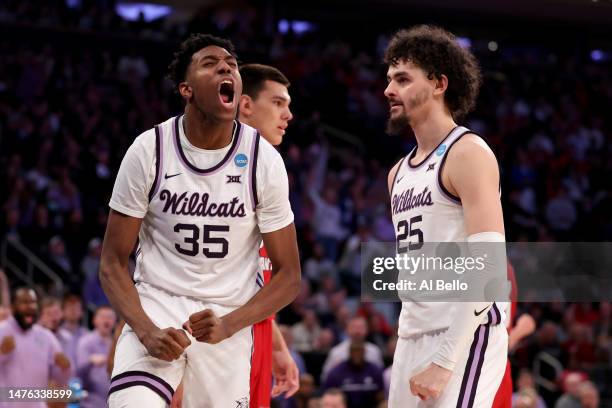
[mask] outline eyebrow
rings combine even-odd
[[[216,55],[209,54],[201,57],[200,58],[198,62],[201,62],[205,60],[211,60],[211,59],[216,61],[225,60],[233,60],[237,61],[237,59],[236,57],[232,55],[228,55],[223,57],[216,56]]]
[[[406,77],[411,78],[410,74],[406,71],[402,70],[398,71],[394,71],[392,75],[388,75],[387,73],[387,80],[389,81],[392,79],[396,79],[399,77],[405,76]]]
[[[283,101],[290,102],[291,100],[292,99],[281,95],[273,95],[272,98],[273,100],[276,99]]]

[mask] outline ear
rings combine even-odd
[[[181,82],[178,87],[181,97],[186,100],[190,100],[192,98],[193,94],[192,88],[186,83],[188,82]]]
[[[244,117],[248,117],[252,115],[253,111],[253,102],[250,96],[248,95],[242,94],[240,98],[239,105],[239,110],[240,114],[246,116]]]
[[[434,90],[433,94],[436,95],[443,95],[446,90],[447,90],[448,86],[448,78],[446,75],[442,74],[439,79],[434,79]]]

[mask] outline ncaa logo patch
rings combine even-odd
[[[437,150],[436,151],[436,155],[438,156],[442,156],[446,150],[447,148],[448,147],[444,144],[440,146],[439,146]]]
[[[243,167],[247,166],[248,162],[248,159],[246,155],[241,153],[239,154],[237,154],[234,158],[235,165],[239,167]]]

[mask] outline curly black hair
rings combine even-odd
[[[392,38],[385,52],[384,61],[387,65],[395,66],[401,62],[410,62],[424,70],[429,79],[438,79],[444,74],[448,79],[448,87],[444,96],[446,104],[455,120],[459,119],[468,113],[474,108],[482,80],[482,76],[478,62],[472,53],[459,45],[455,36],[449,32],[439,27],[426,25],[420,25],[412,28],[398,31]]]
[[[174,58],[168,67],[168,78],[172,80],[177,88],[181,82],[184,82],[188,66],[191,62],[192,56],[200,50],[209,46],[218,46],[228,51],[232,56],[237,57],[234,45],[230,40],[225,39],[206,34],[192,34],[189,38],[182,42],[178,51],[174,53]]]

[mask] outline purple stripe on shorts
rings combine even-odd
[[[457,408],[471,408],[470,398],[477,385],[480,372],[478,369],[479,364],[482,366],[481,360],[484,360],[484,356],[486,345],[486,335],[488,335],[488,326],[480,325],[476,331],[472,344],[469,357],[467,361],[463,379],[457,404]]]
[[[112,393],[116,387],[119,387],[125,385],[124,389],[137,383],[139,385],[150,384],[158,394],[162,393],[165,400],[170,401],[172,398],[172,393],[165,388],[160,382],[154,379],[145,376],[139,375],[132,375],[111,382],[110,392]]]

